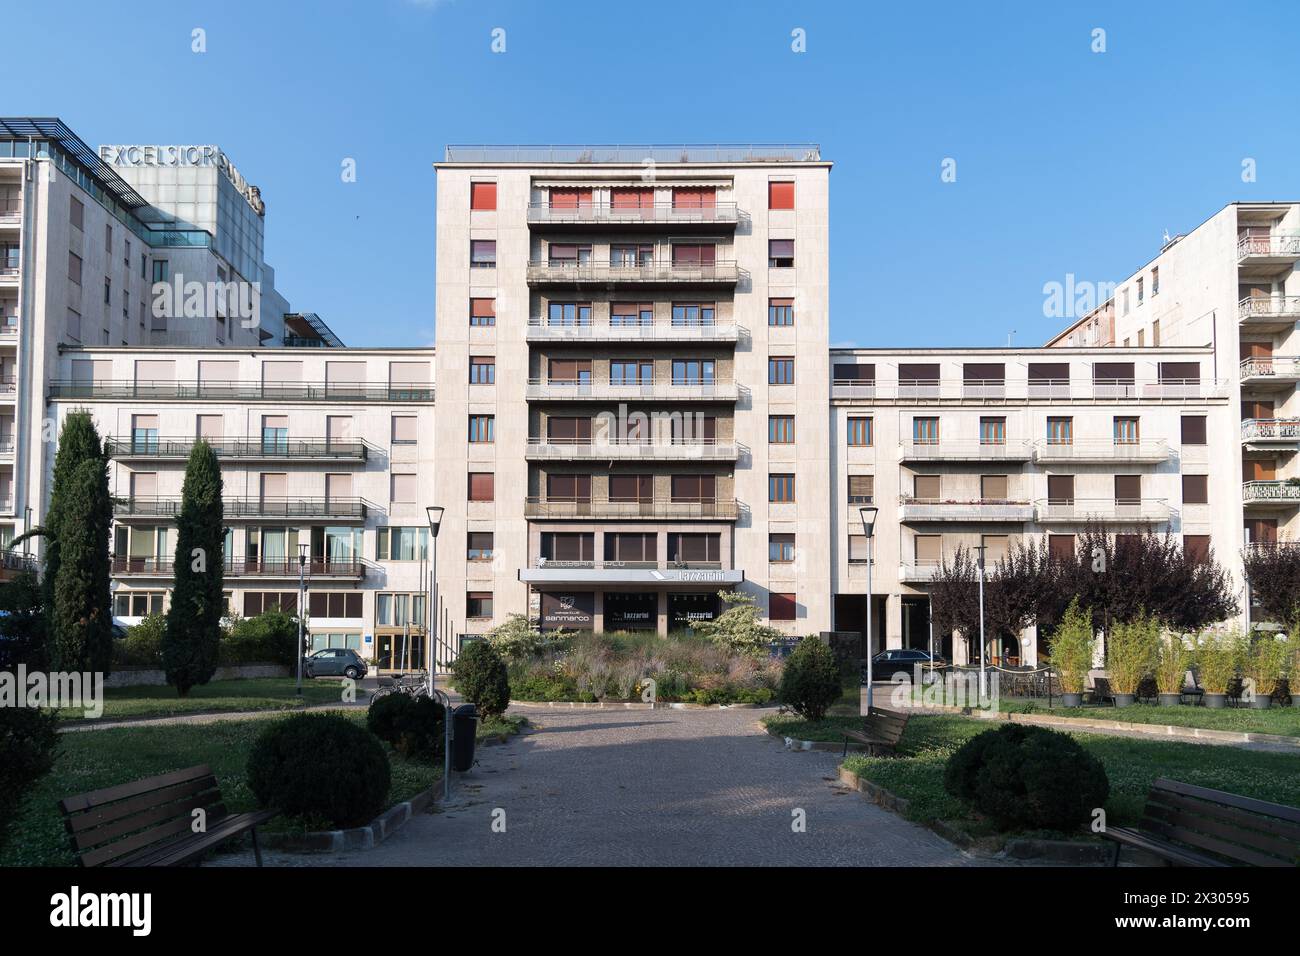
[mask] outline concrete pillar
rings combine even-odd
[[[903,647],[902,600],[902,594],[890,594],[885,597],[885,640],[881,645],[887,649],[897,649]]]
[[[605,631],[604,622],[604,612],[603,608],[604,592],[601,590],[595,590],[593,594],[593,610],[592,625],[593,631],[599,633]]]
[[[668,608],[668,596],[666,591],[659,591],[657,594],[657,631],[660,636],[667,636],[669,627]]]
[[[1022,664],[1037,666],[1038,662],[1037,646],[1038,642],[1037,625],[1033,624],[1026,628],[1021,634],[1021,656]]]

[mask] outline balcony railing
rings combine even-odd
[[[1241,436],[1243,441],[1259,441],[1292,442],[1300,441],[1300,419],[1248,419],[1241,422]]]
[[[520,580],[533,583],[575,583],[638,584],[650,585],[687,583],[712,585],[740,583],[744,581],[744,570],[726,568],[719,562],[632,561],[558,560],[535,558],[519,574]]]
[[[336,402],[433,402],[435,389],[433,385],[401,385],[373,386],[352,384],[300,383],[196,382],[109,380],[90,381],[54,380],[50,386],[50,398],[113,400],[164,400],[292,402],[313,401]]]
[[[21,224],[22,212],[20,208],[0,208],[0,226],[11,226]]]
[[[588,166],[595,164],[640,164],[648,160],[663,165],[684,163],[705,164],[773,163],[778,162],[815,162],[820,160],[820,147],[816,144],[662,144],[643,145],[623,144],[544,145],[449,145],[445,147],[445,161],[449,163],[506,163],[532,165],[569,164]]]
[[[531,317],[526,337],[532,341],[588,342],[604,341],[633,342],[736,342],[745,330],[731,322],[699,323],[657,323],[649,325],[577,324],[549,323],[545,317]]]
[[[604,381],[594,382],[529,379],[525,397],[532,400],[584,399],[633,400],[649,399],[670,400],[700,400],[735,401],[740,398],[737,383],[703,383],[687,380],[675,380],[634,384],[621,384]]]
[[[1242,298],[1239,303],[1239,322],[1245,324],[1264,322],[1291,322],[1300,321],[1300,296],[1259,296]]]
[[[1243,500],[1246,504],[1271,502],[1300,504],[1300,484],[1294,484],[1289,481],[1263,480],[1243,482]]]
[[[0,550],[0,571],[14,572],[21,571],[35,571],[37,567],[36,559],[29,554],[7,549]]]
[[[527,268],[526,278],[529,283],[599,283],[622,282],[646,284],[673,284],[680,283],[735,284],[739,279],[740,271],[735,261],[718,261],[711,264],[660,262],[637,264],[586,263],[572,264],[544,261],[531,261]]]
[[[648,206],[627,207],[603,203],[588,203],[568,207],[554,206],[547,202],[536,202],[529,205],[526,220],[531,224],[572,225],[594,224],[599,225],[629,225],[648,224],[689,225],[695,224],[714,225],[735,225],[739,219],[738,208],[734,202],[721,203],[711,206],[687,207],[676,206],[670,203],[658,203]]]
[[[363,461],[367,460],[368,448],[364,442],[332,440],[325,438],[275,440],[267,439],[209,439],[208,443],[219,458],[260,459],[264,460],[297,459],[346,460]],[[196,443],[194,438],[108,438],[105,443],[106,455],[116,459],[144,458],[151,459],[187,459]]]
[[[988,461],[1025,461],[1030,457],[1029,443],[1019,440],[1011,440],[1002,442],[964,441],[952,441],[940,440],[935,442],[912,441],[903,445],[902,460],[967,461],[979,462]]]
[[[706,460],[713,461],[736,460],[739,454],[739,446],[735,443],[701,439],[679,439],[654,441],[629,439],[621,441],[608,439],[572,440],[547,439],[534,437],[529,439],[526,453],[529,458],[551,460],[591,460],[608,459],[631,460]]]
[[[1076,380],[1038,380],[974,383],[948,379],[887,382],[853,379],[832,379],[831,393],[832,399],[904,403],[955,403],[975,401],[1001,402],[1006,401],[1145,401],[1203,399],[1225,397],[1228,393],[1228,382],[1223,380],[1179,379],[1145,380],[1120,379]]]
[[[1034,509],[1032,503],[1025,501],[977,499],[964,500],[926,499],[901,496],[899,518],[903,521],[970,521],[1021,522],[1034,520]]]
[[[1272,380],[1300,379],[1300,358],[1287,356],[1269,356],[1271,357],[1251,358],[1241,361],[1239,368],[1242,383],[1262,384]]]
[[[1239,262],[1251,259],[1300,259],[1300,233],[1274,233],[1266,236],[1247,236],[1240,239],[1237,246],[1237,254]]]
[[[299,564],[296,556],[279,559],[228,559],[223,564],[223,572],[226,576],[249,577],[298,578]],[[174,559],[170,557],[137,557],[115,556],[112,560],[112,574],[116,576],[169,577],[174,573]],[[308,577],[361,578],[365,573],[365,565],[358,559],[332,559],[312,558],[303,565],[303,572]]]
[[[1039,522],[1085,522],[1092,521],[1122,523],[1152,523],[1168,521],[1172,513],[1166,499],[1117,500],[1111,499],[1041,499],[1036,504],[1036,517]]]
[[[913,560],[915,561],[901,563],[899,570],[899,580],[905,582],[922,582],[932,580],[941,567],[941,562],[937,560]]]
[[[10,397],[16,394],[17,386],[16,378],[11,377],[0,379],[0,400]]]
[[[224,518],[335,518],[351,520],[364,519],[367,510],[364,499],[352,497],[326,498],[286,497],[265,497],[261,498],[233,498],[223,500]],[[180,512],[181,498],[144,496],[115,499],[114,514],[118,517],[174,517]]]
[[[19,266],[0,263],[0,279],[16,279],[19,275]]]
[[[737,501],[721,498],[712,500],[682,501],[666,499],[652,499],[621,501],[527,497],[525,505],[525,517],[533,519],[579,519],[583,518],[684,520],[697,519],[735,520],[738,514]]]
[[[1035,448],[1035,460],[1041,462],[1079,462],[1158,463],[1168,460],[1170,451],[1165,439],[1148,439],[1127,441],[1100,439],[1093,439],[1077,441],[1062,441],[1048,439],[1037,442]]]

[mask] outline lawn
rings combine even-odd
[[[1078,708],[1053,707],[1050,712],[1044,703],[1004,699],[999,702],[1001,712],[1047,714],[1057,717],[1100,719],[1147,724],[1169,725],[1193,728],[1270,734],[1300,738],[1300,707],[1272,707],[1267,710],[1256,710],[1244,707],[1214,710],[1201,706],[1158,707],[1154,705],[1140,704],[1119,708],[1111,706],[1086,706]]]
[[[832,714],[819,721],[809,722],[791,713],[779,713],[762,718],[762,723],[773,734],[804,740],[825,742],[830,741],[838,743],[843,741],[844,730],[861,730],[863,722],[861,715]]]
[[[105,689],[102,720],[165,717],[199,713],[290,709],[298,705],[295,678],[255,678],[217,681],[194,687],[187,698],[180,698],[172,686],[143,686]],[[338,703],[341,696],[341,682],[332,680],[305,680],[303,684],[303,699],[308,705]],[[60,712],[61,718],[73,720],[86,719],[81,709],[65,709]]]
[[[1148,740],[1080,733],[1071,734],[1104,764],[1112,789],[1106,807],[1109,825],[1132,825],[1138,821],[1150,783],[1158,776],[1293,806],[1300,806],[1300,760],[1288,754],[1242,750],[1236,747]],[[978,837],[986,835],[988,829],[942,787],[944,766],[949,755],[967,739],[991,727],[985,721],[957,716],[916,716],[909,720],[897,758],[876,758],[850,754],[842,766],[910,801],[906,817],[921,822],[943,820]]]
[[[228,808],[234,813],[254,809],[257,804],[245,781],[245,765],[254,740],[272,714],[261,717],[220,721],[202,725],[145,726],[63,734],[55,768],[34,790],[14,826],[11,845],[0,856],[0,866],[31,865],[64,866],[74,862],[56,803],[63,797],[203,763],[213,768]],[[440,780],[440,768],[391,756],[392,772],[391,804],[408,799]],[[301,830],[302,822],[279,817],[265,828],[270,831]],[[345,717],[364,725],[364,711],[344,711]]]

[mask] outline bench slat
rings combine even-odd
[[[1188,866],[1215,867],[1226,867],[1230,865],[1225,862],[1155,838],[1141,831],[1128,828],[1108,828],[1102,833],[1106,838],[1137,849],[1144,850],[1169,861]]]
[[[114,841],[135,831],[148,829],[171,820],[183,818],[193,822],[192,810],[203,808],[206,812],[209,825],[223,817],[215,811],[219,807],[223,808],[220,793],[198,795],[179,802],[171,802],[117,821],[109,825],[82,832],[73,836],[73,848],[79,851],[90,849]]]
[[[204,764],[116,786],[93,791],[65,798],[58,805],[65,815],[94,808],[98,805],[132,797],[175,784],[182,783],[201,777],[212,775],[209,766]]]
[[[1145,815],[1167,822],[1177,816],[1185,826],[1224,836],[1237,837],[1255,848],[1280,855],[1293,854],[1300,845],[1300,832],[1289,825],[1261,816],[1167,793],[1153,794],[1144,811]]]
[[[113,863],[112,866],[136,867],[168,867],[182,864],[202,855],[211,849],[263,823],[277,815],[276,811],[268,810],[244,813],[223,817],[218,825],[203,833],[192,834],[168,841],[160,846],[148,848],[130,857]]]
[[[104,805],[82,812],[66,816],[65,820],[68,830],[74,834],[98,827],[105,826],[128,816],[202,793],[211,792],[216,800],[220,799],[219,789],[215,777],[210,776],[171,786],[112,804]]]
[[[1160,820],[1148,818],[1142,824],[1142,830],[1170,841],[1191,846],[1242,863],[1257,866],[1289,866],[1293,863],[1216,837],[1197,830],[1191,830],[1179,825],[1166,823]]]
[[[89,867],[98,866],[147,848],[152,845],[172,837],[190,832],[192,820],[187,816],[174,818],[160,825],[111,843],[84,852],[81,857],[82,865]]]
[[[1152,790],[1164,790],[1185,796],[1197,798],[1297,824],[1300,824],[1300,809],[1227,792],[1197,786],[1166,778],[1158,778],[1152,785]]]

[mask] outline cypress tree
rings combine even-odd
[[[176,687],[180,696],[185,698],[193,686],[207,683],[215,673],[218,662],[220,622],[223,613],[224,555],[224,522],[221,475],[216,453],[206,441],[195,443],[187,465],[178,520],[173,589],[162,646],[163,665],[168,683]]]
[[[41,530],[44,541],[43,605],[46,610],[49,633],[53,634],[54,589],[60,562],[59,521],[65,504],[70,498],[69,484],[76,469],[83,462],[89,460],[105,461],[102,444],[92,417],[88,411],[74,411],[67,416],[60,431],[54,464],[49,504]]]
[[[50,658],[53,669],[60,671],[92,671],[109,672],[112,653],[112,619],[109,548],[112,508],[105,463],[99,456],[81,461],[66,479],[64,488],[66,496],[61,505],[53,538],[58,541],[59,555],[53,585]]]

